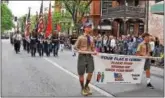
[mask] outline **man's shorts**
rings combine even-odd
[[[80,75],[84,75],[86,73],[84,72],[89,73],[93,73],[94,69],[94,65],[93,56],[92,58],[91,54],[79,54],[78,59],[78,64],[77,68],[79,76]]]
[[[146,69],[150,70],[151,62],[151,60],[150,59],[146,59],[144,67],[144,70],[148,70]]]

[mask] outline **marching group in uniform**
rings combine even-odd
[[[51,34],[48,38],[46,38],[43,32],[39,33],[35,32],[35,30],[33,30],[30,34],[29,36],[24,36],[26,35],[22,34],[18,31],[13,34],[11,34],[11,44],[15,45],[14,46],[15,52],[17,53],[21,52],[20,51],[21,44],[22,42],[23,50],[27,51],[27,53],[31,53],[31,56],[33,57],[37,56],[36,55],[37,52],[41,57],[45,55],[43,54],[46,54],[46,56],[50,56],[51,52],[53,55],[53,56],[57,57],[58,56],[58,52],[59,50],[62,51],[64,50],[64,44],[66,40],[65,41],[66,37],[63,34],[59,35],[60,34],[56,32]],[[69,39],[70,39],[70,43],[72,44],[72,49],[73,47],[73,46],[76,41],[77,38],[74,33]],[[74,51],[73,52],[73,56],[75,56],[76,55]]]

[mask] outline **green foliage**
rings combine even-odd
[[[23,33],[25,29],[26,16],[25,14],[24,16],[23,16],[18,19],[19,26],[21,29],[22,34]]]
[[[89,9],[90,9],[89,5],[91,4],[92,0],[85,0],[87,1],[81,0],[68,0],[70,1],[66,0],[63,0],[63,4],[64,3],[66,8],[71,15],[75,25],[78,23],[80,23],[85,14],[89,13]]]
[[[13,20],[13,16],[11,11],[7,6],[7,5],[2,3],[1,6],[1,31],[4,32],[6,30],[11,30],[12,28],[13,26],[14,28],[14,24],[12,20]]]
[[[62,18],[62,14],[60,13],[53,13],[52,18],[53,23],[56,24],[54,23],[59,23],[59,22]]]
[[[31,18],[31,23],[30,30],[36,29],[35,28],[35,26],[37,22],[36,21],[36,15],[32,15]]]
[[[63,2],[68,12],[71,14],[73,22],[74,22],[74,26],[76,26],[73,28],[77,30],[78,33],[81,26],[79,25],[81,25],[81,21],[85,14],[89,14],[90,9],[90,5],[92,1],[93,0],[63,0]]]
[[[69,30],[67,29],[71,26],[70,25],[69,26],[67,22],[71,23],[72,22],[70,13],[66,11],[66,13],[64,14],[57,12],[59,13],[55,12],[57,13],[54,12],[52,17],[53,25],[52,23],[53,27],[53,30],[55,30],[55,25],[59,23],[61,24],[62,30],[63,31]]]

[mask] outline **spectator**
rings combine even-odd
[[[114,37],[112,37],[110,44],[111,49],[111,53],[115,53],[116,41]]]
[[[151,48],[151,56],[153,56],[155,48],[155,43],[153,37],[151,37],[151,39],[149,43]]]
[[[160,46],[160,42],[157,36],[155,39],[155,52],[154,56],[159,57],[160,55],[160,50],[161,50]]]
[[[134,42],[132,38],[128,43],[128,50],[127,55],[133,55],[133,46]]]
[[[101,35],[99,34],[96,39],[96,48],[98,52],[101,52],[101,50],[102,42],[101,44],[102,40]]]
[[[102,40],[102,52],[107,53],[107,49],[108,37],[105,35],[103,35]]]

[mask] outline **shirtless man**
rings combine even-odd
[[[137,55],[140,56],[152,56],[150,55],[151,51],[150,44],[149,43],[150,39],[150,35],[148,33],[144,33],[142,36],[143,38],[143,42],[140,43],[137,49]],[[150,71],[151,61],[148,59],[147,58],[144,66],[144,69],[146,73],[147,83],[147,87],[152,88],[150,89],[154,89],[154,88],[151,83],[150,80],[151,82],[150,75]]]
[[[84,34],[78,37],[78,38],[75,44],[74,49],[78,51],[79,52],[78,59],[78,66],[77,66],[79,77],[80,84],[82,89],[81,91],[82,95],[87,96],[87,95],[91,95],[92,94],[88,85],[90,82],[93,74],[94,68],[94,63],[93,58],[91,54],[96,55],[94,43],[94,40],[92,36],[90,36],[90,32],[92,31],[91,25],[92,24],[86,23],[84,27]],[[86,81],[85,87],[84,84],[84,75],[86,71],[88,74]],[[87,53],[88,52],[90,53]]]

